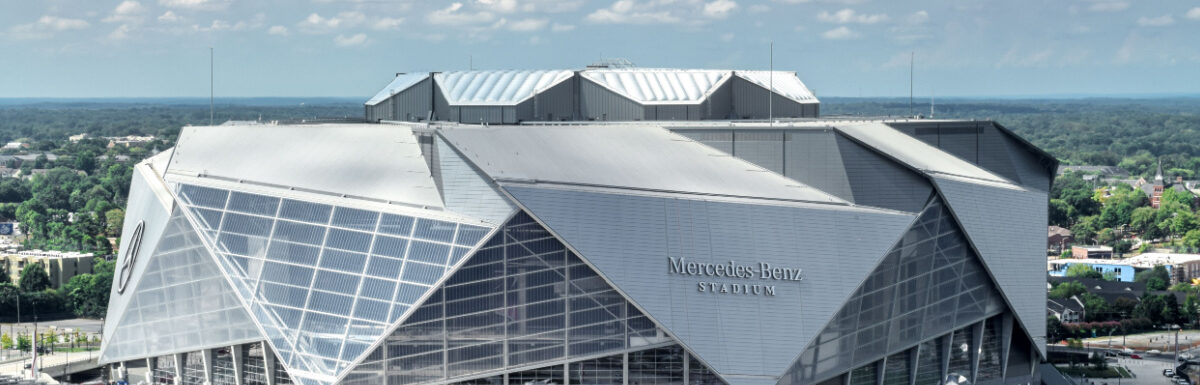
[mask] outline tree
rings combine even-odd
[[[1173,324],[1182,323],[1183,318],[1182,316],[1180,307],[1174,295],[1168,293],[1161,295],[1164,306],[1162,310],[1162,322],[1168,324]]]
[[[1112,318],[1113,314],[1107,303],[1102,297],[1089,293],[1084,293],[1079,295],[1080,300],[1083,302],[1086,316],[1086,320],[1091,322],[1108,320]]]
[[[1198,303],[1198,299],[1196,294],[1190,294],[1186,296],[1182,311],[1183,321],[1189,324],[1195,324],[1197,319],[1198,311],[1200,311],[1200,303]]]
[[[10,283],[10,279],[9,274],[5,265],[0,265],[0,284],[3,284]]]
[[[52,283],[41,262],[27,264],[24,268],[21,273],[19,286],[23,292],[40,292],[52,287]]]
[[[106,211],[105,214],[105,221],[106,225],[105,230],[106,235],[113,237],[120,236],[123,226],[124,210],[117,208]]]
[[[1161,238],[1163,234],[1161,230],[1157,225],[1156,217],[1157,211],[1150,207],[1141,207],[1134,210],[1131,215],[1131,219],[1130,228],[1134,231],[1140,234],[1143,239],[1148,240]]]
[[[1103,279],[1103,274],[1095,270],[1091,266],[1084,264],[1070,264],[1066,272],[1066,277],[1089,278]]]
[[[1048,294],[1049,297],[1063,299],[1073,296],[1085,293],[1086,289],[1082,283],[1074,281],[1067,281],[1059,284],[1052,289]]]
[[[0,346],[4,349],[12,349],[13,347],[13,341],[9,334],[6,333],[1,336],[0,337]]]
[[[1170,279],[1169,274],[1164,266],[1159,265],[1150,270],[1146,270],[1135,274],[1135,282],[1142,282],[1146,284],[1148,291],[1157,291],[1166,290]]]
[[[1101,229],[1098,216],[1092,215],[1080,219],[1071,229],[1077,241],[1088,243],[1090,243]]]
[[[1200,230],[1191,230],[1186,233],[1182,239],[1182,243],[1186,246],[1192,248],[1200,248]]]
[[[1053,316],[1048,316],[1047,321],[1047,339],[1052,343],[1058,342],[1067,337],[1067,332],[1061,321],[1057,318]]]
[[[1065,200],[1059,199],[1051,199],[1049,203],[1048,214],[1049,212],[1049,224],[1069,228],[1072,223],[1071,220],[1073,217],[1074,208],[1069,205]]]

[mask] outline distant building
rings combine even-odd
[[[1068,229],[1053,225],[1048,227],[1048,250],[1053,250],[1060,252],[1067,249],[1068,246],[1072,244],[1074,240],[1072,232]]]
[[[1067,323],[1081,322],[1085,319],[1086,311],[1082,302],[1076,295],[1069,298],[1061,299],[1051,298],[1047,299],[1047,309],[1051,315],[1058,319],[1060,322]]]
[[[1189,282],[1195,278],[1200,278],[1200,254],[1161,253],[1154,252],[1123,259],[1098,259],[1094,258],[1078,259],[1047,259],[1047,270],[1050,277],[1065,277],[1067,270],[1071,265],[1084,264],[1103,274],[1115,274],[1118,280],[1124,282],[1132,282],[1137,272],[1151,269],[1157,266],[1164,266],[1170,275],[1172,284],[1183,282]],[[1074,251],[1077,247],[1072,247]]]
[[[90,253],[64,252],[54,251],[29,250],[0,256],[0,265],[4,265],[10,277],[11,282],[19,282],[22,270],[29,264],[40,263],[49,276],[53,288],[60,288],[76,275],[93,273],[93,261],[94,255]]]
[[[1113,248],[1108,246],[1081,246],[1077,245],[1071,247],[1072,257],[1078,259],[1109,259],[1113,258]]]
[[[73,143],[77,142],[91,137],[88,133],[82,133],[75,135],[69,136],[69,141]]]
[[[12,149],[19,149],[23,148],[28,147],[28,144],[20,142],[7,142],[1,149],[7,150]]]
[[[1047,271],[1050,277],[1066,277],[1067,270],[1073,265],[1083,264],[1102,274],[1115,276],[1117,280],[1124,282],[1132,282],[1138,269],[1122,260],[1100,259],[1048,259]]]
[[[1057,175],[1061,176],[1069,172],[1095,174],[1105,179],[1120,178],[1127,178],[1131,175],[1128,171],[1116,166],[1099,166],[1079,165],[1075,166],[1063,165],[1057,169]]]
[[[119,145],[127,147],[151,142],[157,139],[155,136],[141,136],[129,135],[131,136],[117,137],[106,137],[109,141],[107,148],[112,148]]]
[[[1142,177],[1133,185],[1144,192],[1150,199],[1151,207],[1156,209],[1160,207],[1162,195],[1166,189],[1171,189],[1191,195],[1194,201],[1196,198],[1193,188],[1195,188],[1195,183],[1189,188],[1188,184],[1183,180],[1181,176],[1176,177],[1175,183],[1168,185],[1165,184],[1162,170],[1161,161],[1157,167],[1157,171],[1152,183],[1148,182]]]

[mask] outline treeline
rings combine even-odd
[[[1153,177],[1157,160],[1162,160],[1165,173],[1170,179],[1177,175],[1189,179],[1200,176],[1200,98],[1134,99],[1014,100],[952,99],[935,103],[935,118],[994,120],[1050,153],[1066,164],[1106,165],[1123,167],[1134,176]],[[907,99],[822,98],[822,115],[891,116],[906,116],[910,111]],[[917,100],[912,110],[918,114],[929,115],[929,100]]]
[[[9,323],[15,321],[19,312],[22,322],[32,320],[35,315],[56,317],[71,316],[94,318],[101,318],[105,316],[114,272],[114,263],[98,257],[93,262],[93,273],[76,275],[60,288],[54,289],[44,266],[39,263],[28,263],[20,273],[19,282],[8,282],[9,274],[0,267],[0,305],[0,312]]]
[[[81,133],[88,133],[94,136],[152,135],[171,140],[178,135],[180,127],[188,125],[209,125],[209,105],[170,105],[158,103],[43,103],[0,106],[0,141],[6,142],[21,138],[31,138],[38,141],[59,140]],[[221,104],[216,106],[214,120],[217,125],[228,120],[289,120],[337,118],[363,118],[362,103],[342,103],[279,105],[239,105]]]

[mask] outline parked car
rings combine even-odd
[[[1142,356],[1141,356],[1137,354],[1132,354],[1131,353],[1130,358],[1135,359],[1142,359]]]
[[[1164,369],[1162,372],[1163,375],[1167,377],[1174,377],[1175,375],[1175,373],[1173,369],[1167,368],[1169,369]]]

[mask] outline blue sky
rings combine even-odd
[[[643,67],[765,69],[768,65],[768,42],[775,41],[775,69],[795,71],[820,96],[907,96],[909,53],[916,52],[916,95],[959,96],[1106,95],[1200,93],[1200,1],[1065,0],[915,1],[847,0],[505,0],[421,1],[351,0],[130,0],[124,1],[0,0],[0,97],[183,97],[208,95],[209,47],[215,47],[216,94],[223,97],[272,96],[343,96],[369,98],[397,72],[467,69],[472,61],[476,69],[580,68],[602,57],[626,58]]]

